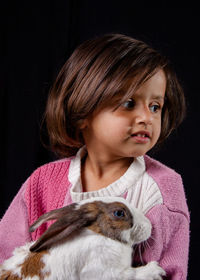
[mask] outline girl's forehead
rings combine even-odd
[[[136,92],[136,93],[140,94],[144,92],[144,93],[155,96],[156,97],[161,99],[164,98],[167,83],[166,76],[163,70],[160,70],[157,72],[150,78],[140,86]]]
[[[126,81],[126,82],[120,91],[115,94],[114,99],[116,101],[128,98],[140,96],[143,94],[151,95],[153,97],[161,100],[164,99],[166,89],[167,81],[165,73],[162,69],[160,69],[154,74],[150,77],[144,81],[138,84],[137,77],[134,77]]]

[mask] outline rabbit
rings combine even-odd
[[[16,280],[20,279],[33,280],[41,279],[46,280],[101,280],[161,280],[165,273],[155,260],[145,265],[137,268],[131,267],[133,249],[133,245],[138,244],[146,240],[150,237],[152,227],[150,221],[137,209],[132,207],[125,199],[117,197],[95,197],[57,209],[43,215],[30,227],[30,231],[32,232],[45,222],[52,220],[56,220],[43,234],[37,241],[30,242],[25,245],[15,249],[12,257],[4,261],[0,268],[0,280]]]

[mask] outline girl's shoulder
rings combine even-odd
[[[176,171],[160,162],[150,157],[145,155],[144,158],[146,169],[147,174],[156,182],[159,188],[163,198],[163,204],[171,211],[180,212],[184,214],[187,218],[189,217],[187,204],[186,199],[185,192],[181,175],[176,172]]]
[[[38,169],[42,168],[54,166],[54,167],[57,166],[68,165],[74,157],[67,157],[69,158],[64,158],[51,161],[44,164],[37,168],[40,168]]]
[[[37,179],[46,177],[50,176],[52,177],[54,173],[56,177],[57,172],[58,173],[66,172],[69,168],[72,157],[68,158],[65,158],[52,161],[44,164],[40,166],[32,173],[30,177],[36,177]]]
[[[62,192],[69,184],[68,175],[70,163],[72,158],[63,158],[65,159],[61,159],[46,163],[37,168],[30,176],[27,183],[26,193],[27,195],[28,192],[29,196],[33,197],[33,195],[42,196],[46,197],[46,194],[50,195],[51,193],[52,197],[61,191]]]
[[[180,173],[179,175],[174,169],[173,169],[167,166],[159,161],[154,159],[149,156],[145,155],[144,158],[146,169],[147,173],[151,174],[152,176],[157,178],[159,181],[162,180],[167,177],[168,179],[172,179],[172,180],[176,178],[177,181],[177,178],[181,179]]]

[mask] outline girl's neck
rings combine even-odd
[[[100,157],[93,156],[89,154],[82,160],[81,172],[81,176],[83,189],[85,192],[98,190],[107,186],[120,178],[126,171],[129,167],[132,162],[133,162],[133,158],[120,158],[113,160],[112,161],[103,159]]]

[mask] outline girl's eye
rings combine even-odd
[[[125,216],[125,212],[122,210],[115,210],[117,211],[113,211],[115,212],[113,213],[115,217],[121,218]]]
[[[122,104],[122,105],[124,108],[129,109],[133,108],[135,104],[135,101],[131,98],[129,99]]]
[[[153,113],[155,113],[161,109],[161,106],[159,104],[155,104],[150,106],[150,111]]]

